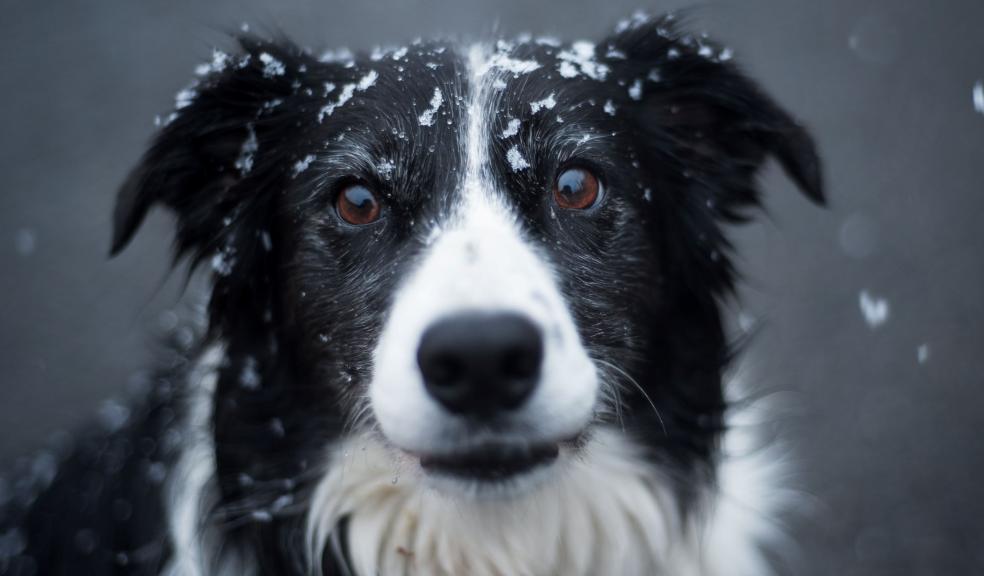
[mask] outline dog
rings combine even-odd
[[[201,333],[151,377],[141,403],[109,410],[109,425],[78,437],[65,461],[37,463],[8,507],[0,552],[2,574],[279,575],[579,575],[760,576],[771,572],[765,546],[779,533],[774,521],[785,502],[781,459],[751,443],[734,419],[746,403],[724,376],[735,351],[725,328],[723,304],[735,295],[736,271],[725,227],[748,220],[761,202],[756,176],[767,159],[774,157],[798,188],[818,205],[824,202],[821,164],[811,135],[741,71],[726,48],[683,30],[676,17],[636,15],[598,43],[528,37],[463,47],[453,42],[423,42],[357,55],[344,51],[319,54],[244,31],[233,54],[218,52],[200,69],[117,196],[111,253],[124,249],[150,209],[161,205],[176,214],[175,257],[210,273],[209,293]]]

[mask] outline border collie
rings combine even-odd
[[[823,202],[820,164],[810,135],[733,64],[729,50],[680,30],[673,19],[638,16],[597,44],[528,37],[475,46],[422,42],[363,55],[338,52],[317,56],[288,42],[243,33],[237,54],[215,53],[191,85],[118,195],[112,253],[124,249],[150,208],[161,205],[176,213],[175,254],[211,271],[205,327],[185,362],[171,362],[156,374],[139,408],[118,408],[101,431],[79,437],[62,463],[36,462],[10,501],[0,540],[2,574],[331,575],[586,576],[590,575],[759,576],[771,572],[762,546],[777,535],[775,514],[784,502],[780,460],[748,441],[734,417],[742,405],[722,377],[733,354],[722,315],[737,279],[724,226],[747,219],[760,200],[756,173],[771,156],[810,199]]]

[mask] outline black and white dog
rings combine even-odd
[[[173,362],[156,377],[141,408],[123,414],[112,431],[82,436],[58,470],[48,469],[40,489],[13,498],[0,545],[0,574],[335,575],[578,575],[759,576],[770,572],[760,546],[775,535],[774,515],[787,493],[776,482],[781,463],[747,442],[732,423],[737,404],[722,375],[732,355],[721,314],[736,280],[723,225],[744,220],[759,202],[757,171],[772,156],[811,200],[822,202],[821,168],[810,135],[739,71],[728,50],[679,30],[672,16],[654,19],[638,16],[598,44],[528,37],[476,46],[421,42],[359,56],[339,52],[317,56],[287,43],[244,34],[238,54],[215,53],[194,85],[180,93],[174,111],[119,195],[112,252],[124,248],[150,208],[161,204],[177,214],[176,253],[213,270],[206,328],[187,363]]]

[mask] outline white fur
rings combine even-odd
[[[217,502],[217,489],[215,485],[215,453],[210,424],[213,407],[218,368],[225,354],[221,346],[212,346],[200,356],[188,377],[186,385],[187,402],[185,420],[182,431],[184,448],[175,468],[169,473],[165,493],[165,505],[173,555],[163,571],[164,576],[253,576],[257,569],[248,559],[248,555],[223,545],[221,532],[212,523],[207,511]]]
[[[340,518],[349,516],[349,556],[357,576],[445,576],[465,574],[473,576],[763,576],[772,573],[759,547],[780,535],[774,520],[790,494],[775,486],[783,468],[770,450],[747,450],[756,432],[745,422],[725,435],[717,485],[707,485],[695,513],[684,520],[664,475],[617,429],[600,429],[577,458],[561,458],[550,481],[503,499],[464,499],[435,490],[411,460],[368,437],[354,438],[333,450],[331,468],[314,493],[308,515],[308,541],[312,558],[319,558]]]

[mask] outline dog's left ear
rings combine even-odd
[[[769,97],[733,63],[730,52],[701,37],[685,35],[677,31],[674,16],[659,19],[638,19],[626,24],[603,45],[609,54],[619,54],[623,59],[610,60],[614,79],[626,87],[625,103],[634,121],[645,134],[648,157],[658,156],[668,165],[675,164],[683,170],[699,170],[720,188],[710,191],[719,213],[726,218],[741,219],[742,209],[757,204],[758,194],[754,176],[766,158],[773,156],[807,197],[821,205],[825,201],[821,164],[813,139],[805,129]]]

